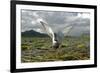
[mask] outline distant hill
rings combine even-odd
[[[33,30],[28,30],[30,31],[21,32],[21,35],[25,37],[47,37],[48,35],[37,32]]]

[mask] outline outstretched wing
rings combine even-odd
[[[52,38],[53,38],[54,34],[53,30],[47,25],[47,23],[41,20],[39,22],[41,23],[44,29],[48,35]]]
[[[74,26],[66,26],[62,32],[65,34],[63,35],[66,35],[70,32],[73,27]]]
[[[48,25],[38,14],[34,13],[35,18],[39,24],[40,23],[41,23],[44,29],[44,32],[45,30],[47,34],[48,34],[52,39],[54,35],[53,31]]]

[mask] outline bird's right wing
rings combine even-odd
[[[34,13],[35,19],[36,19],[38,23],[42,24],[44,30],[52,39],[54,35],[53,29],[52,31],[51,27],[48,26],[47,22],[46,22],[36,13]]]
[[[52,38],[53,38],[54,34],[53,29],[52,31],[51,27],[49,27],[47,23],[42,20],[38,20],[42,25],[44,29],[44,32],[45,30],[47,34]]]

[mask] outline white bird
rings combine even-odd
[[[52,47],[56,48],[60,48],[59,47],[61,44],[64,37],[65,32],[66,34],[71,30],[72,26],[70,26],[66,27],[65,31],[58,31],[54,32],[51,28],[52,27],[48,26],[48,24],[42,20],[39,20],[39,21],[42,25],[47,34],[52,38]]]
[[[68,27],[64,28],[64,31],[61,30],[54,32],[50,26],[49,26],[47,22],[45,22],[42,18],[38,17],[40,18],[36,20],[40,23],[41,23],[46,33],[51,37],[52,41],[52,47],[55,48],[59,48],[59,47],[62,43],[64,36],[64,34],[68,34],[68,33],[72,28],[72,26],[66,26]]]

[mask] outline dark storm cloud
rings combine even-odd
[[[35,19],[34,13],[35,13],[45,20],[52,29],[57,30],[64,30],[62,29],[68,25],[73,25],[74,27],[74,28],[71,32],[70,34],[74,35],[75,33],[75,35],[86,32],[89,32],[90,22],[90,18],[88,17],[89,13],[82,13],[82,14],[86,14],[87,15],[81,16],[78,15],[81,14],[81,13],[73,12],[62,12],[58,11],[60,12],[50,11],[36,11],[32,10],[34,11],[28,10],[22,10],[21,13],[21,26],[22,26],[21,28],[22,32],[28,30],[35,30],[39,32],[43,32],[42,28],[41,30],[42,25],[38,23]]]

